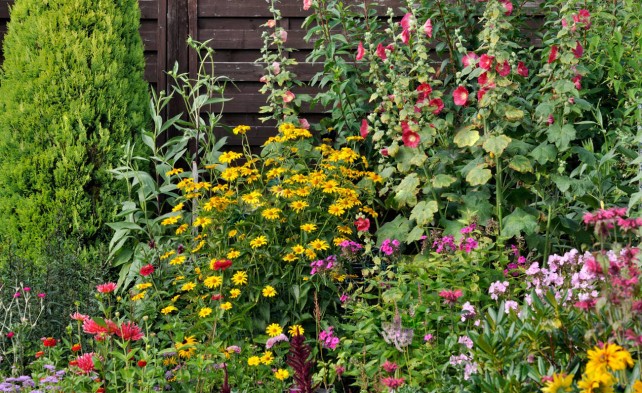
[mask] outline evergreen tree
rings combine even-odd
[[[142,42],[138,32],[140,13],[137,0],[17,0],[11,10],[11,17],[3,46],[5,60],[0,75],[0,223],[1,255],[17,255],[40,265],[45,263],[44,250],[52,244],[70,239],[85,250],[108,239],[108,230],[104,224],[112,218],[125,191],[112,180],[108,171],[117,165],[123,153],[122,147],[145,123],[148,102],[147,85],[143,79],[144,59]]]

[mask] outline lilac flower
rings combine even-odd
[[[460,336],[458,340],[458,343],[463,345],[467,347],[468,349],[472,349],[474,344],[473,345],[473,341],[467,336]]]
[[[478,371],[478,364],[475,362],[466,362],[464,369],[464,380],[469,380],[472,374],[476,374]]]
[[[498,296],[505,293],[509,285],[510,284],[506,281],[503,282],[497,281],[493,283],[492,283],[489,289],[489,293],[492,300],[498,300]]]

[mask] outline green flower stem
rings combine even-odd
[[[496,155],[495,159],[496,165],[496,190],[495,188],[496,196],[496,207],[497,211],[498,225],[499,235],[501,235],[503,226],[503,221],[502,214],[503,216],[502,207],[503,192],[502,187],[503,187],[502,182],[502,167],[500,157]]]

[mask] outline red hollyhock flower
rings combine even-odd
[[[109,293],[113,292],[116,288],[116,283],[112,282],[108,282],[110,283],[101,284],[96,286],[97,291],[101,293]]]
[[[490,91],[490,88],[486,87],[482,87],[477,93],[477,100],[480,101],[481,101],[485,94],[489,91]]]
[[[406,126],[405,129],[402,124],[404,131],[402,135],[402,140],[405,146],[412,148],[414,148],[418,147],[420,142],[420,138],[419,134],[413,131],[408,127],[406,122]]]
[[[578,12],[577,17],[577,21],[584,24],[585,28],[585,29],[589,29],[591,25],[590,19],[590,15],[589,11],[585,9],[582,9]]]
[[[502,4],[504,7],[506,16],[510,16],[513,10],[513,5],[511,1],[509,0],[502,2]]]
[[[465,87],[463,86],[459,86],[453,91],[453,95],[454,103],[459,106],[463,106],[467,104],[469,93]]]
[[[431,86],[427,83],[422,83],[417,87],[416,91],[418,92],[418,100],[422,101],[430,96],[432,90]]]
[[[151,264],[150,264],[143,266],[140,270],[140,274],[143,276],[148,276],[154,273],[155,269],[153,265]]]
[[[497,64],[495,68],[496,68],[497,73],[501,76],[504,77],[510,74],[511,68],[507,60],[506,60],[500,65],[501,64]]]
[[[486,70],[490,70],[492,65],[492,63],[494,60],[494,56],[490,56],[486,54],[483,54],[479,59],[478,66]]]
[[[360,133],[361,137],[365,139],[367,136],[369,132],[369,128],[368,123],[366,119],[362,119],[362,123],[360,129]]]
[[[368,231],[370,224],[370,223],[368,218],[359,217],[354,223],[356,228],[358,232],[363,232]]]
[[[462,57],[462,65],[465,67],[472,66],[470,65],[475,66],[479,58],[479,56],[473,52],[469,52],[469,53]]]
[[[581,84],[582,76],[583,75],[577,74],[572,80],[575,85],[576,89],[581,90],[582,86]]]
[[[49,338],[42,338],[43,345],[46,347],[55,347],[57,343],[57,341],[56,339],[52,337],[47,337]]]
[[[576,42],[576,46],[573,50],[573,53],[575,57],[579,59],[580,58],[582,57],[584,50],[584,49],[580,42],[578,41]]]
[[[486,71],[478,76],[478,83],[482,86],[486,85],[488,82],[488,74]]]
[[[385,52],[386,48],[387,47],[384,47],[382,43],[379,43],[376,49],[376,55],[382,60],[386,60],[387,58],[387,56]]]
[[[356,57],[357,62],[358,61],[362,60],[365,54],[365,50],[361,41],[360,41],[358,45]]]
[[[125,341],[136,341],[142,339],[144,336],[139,326],[137,326],[134,322],[129,321],[122,324],[120,328],[116,331],[116,335]]]
[[[430,100],[428,105],[435,108],[433,112],[433,114],[437,115],[443,110],[444,106],[444,104],[441,98],[435,98],[431,100]]]
[[[232,261],[230,260],[224,259],[226,260],[217,260],[213,263],[212,268],[213,271],[222,270],[224,271],[232,265]]]
[[[518,74],[524,77],[528,77],[529,73],[529,71],[527,67],[525,66],[524,62],[520,61],[518,64],[517,70]]]
[[[424,31],[426,35],[430,38],[432,38],[433,28],[432,26],[431,19],[427,19],[423,26]]]
[[[555,45],[553,45],[550,52],[549,57],[547,62],[550,64],[550,63],[554,62],[557,58],[558,47]]]
[[[139,360],[137,363],[138,366],[141,367],[141,368],[146,366],[147,364],[146,360]]]

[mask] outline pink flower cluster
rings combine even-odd
[[[319,341],[323,347],[328,349],[335,350],[340,341],[339,338],[334,335],[333,327],[331,326],[319,333]]]
[[[311,270],[310,274],[313,275],[317,273],[322,273],[332,269],[336,265],[337,259],[335,255],[331,255],[321,260],[314,261],[310,264]]]
[[[449,235],[439,238],[435,239],[432,246],[436,253],[449,253],[454,252],[458,250],[463,251],[466,253],[469,253],[478,248],[479,245],[476,239],[472,237],[463,237],[456,245],[454,237],[455,236]]]
[[[388,256],[392,255],[395,252],[399,249],[400,243],[398,240],[385,239],[382,243],[380,247],[380,252]]]
[[[499,296],[505,294],[509,286],[509,282],[507,281],[499,282],[501,281],[497,281],[493,283],[492,283],[489,288],[489,292],[491,299],[496,300],[498,300]]]
[[[77,312],[69,316],[73,319],[82,322],[83,332],[94,335],[94,339],[101,342],[111,335],[115,335],[125,341],[136,341],[142,339],[144,335],[140,327],[131,321],[124,322],[119,327],[118,324],[108,319],[98,321],[86,315]]]
[[[607,237],[612,229],[616,229],[624,233],[632,232],[642,227],[642,217],[632,218],[627,218],[627,208],[615,208],[601,209],[592,213],[588,212],[583,215],[583,222],[588,226],[594,226],[596,235],[603,238]]]
[[[463,296],[463,292],[459,289],[455,290],[443,290],[439,292],[439,296],[444,299],[444,303],[448,305],[454,305],[461,296]]]

